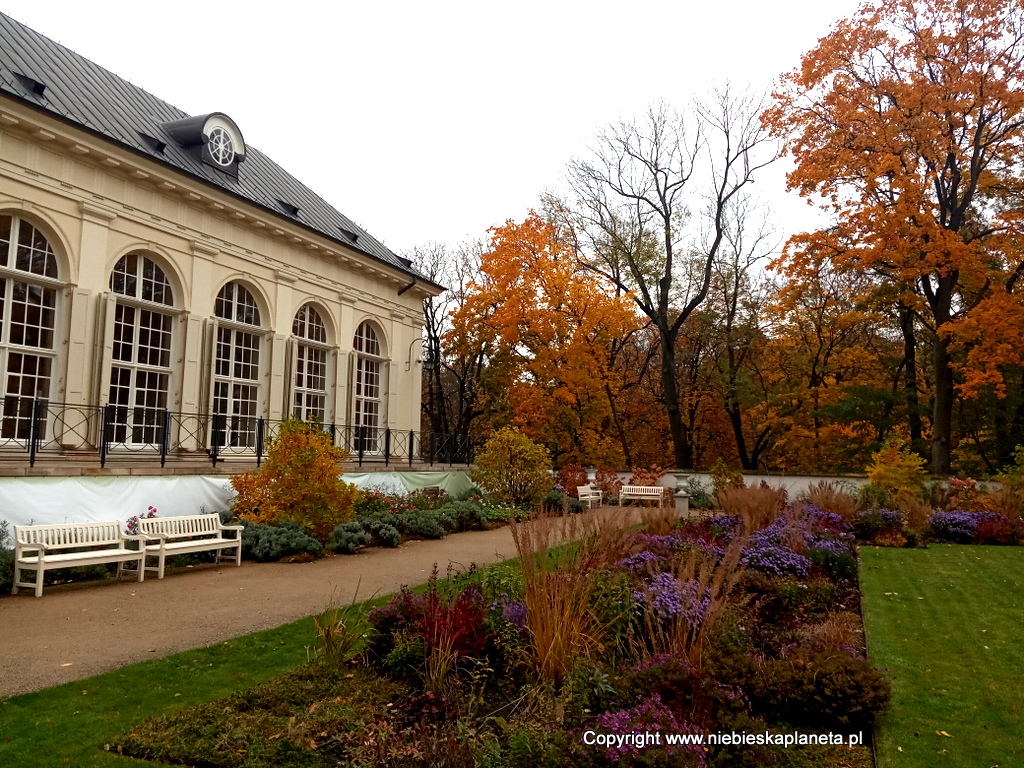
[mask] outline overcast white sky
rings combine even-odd
[[[602,125],[641,114],[649,104],[662,99],[682,109],[690,99],[725,81],[767,90],[779,73],[797,66],[801,54],[858,6],[857,0],[735,0],[731,2],[524,0],[515,3],[463,2],[277,2],[268,4],[124,1],[1,0],[2,11],[193,115],[222,110],[234,119],[247,139],[398,253],[431,242],[455,243],[486,236],[487,227],[523,217],[543,189],[559,188],[568,160],[583,155]],[[757,182],[755,191],[771,200],[782,236],[813,221],[801,201],[786,199],[781,168]]]

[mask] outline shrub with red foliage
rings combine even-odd
[[[1014,545],[1020,542],[1023,533],[1020,521],[1014,521],[1004,515],[992,515],[994,516],[982,518],[978,523],[973,543],[992,545]]]
[[[635,486],[639,486],[652,487],[660,484],[660,480],[664,477],[666,473],[663,468],[657,465],[652,465],[648,468],[642,468],[634,467],[632,470],[632,476],[630,480],[630,485]]]
[[[617,500],[623,484],[616,470],[606,467],[602,467],[597,470],[595,477],[595,484],[603,493],[606,499],[611,500],[613,499]]]
[[[565,494],[578,499],[578,486],[586,485],[590,482],[587,473],[580,465],[571,463],[565,465],[558,471],[556,479],[557,484],[561,485]]]
[[[388,605],[372,610],[366,618],[375,631],[368,646],[372,654],[383,658],[394,646],[396,635],[411,634],[420,638],[426,648],[449,648],[460,657],[469,656],[479,657],[483,655],[490,637],[485,625],[486,603],[477,585],[469,584],[455,594],[438,589],[434,582],[424,594],[414,594],[406,587],[393,597]]]
[[[461,657],[483,657],[489,637],[484,625],[486,610],[483,595],[474,585],[468,585],[452,599],[445,599],[434,589],[424,595],[423,614],[417,623],[419,634],[427,647],[434,648],[450,645],[452,651]]]

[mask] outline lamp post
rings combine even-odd
[[[422,363],[422,359],[419,358],[413,361],[412,352],[413,345],[419,342],[422,344],[424,338],[420,337],[413,340],[410,344],[408,350],[406,366],[405,370],[410,371],[413,363]]]

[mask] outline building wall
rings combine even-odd
[[[265,334],[263,345],[262,406],[260,416],[281,420],[290,413],[292,320],[303,303],[315,305],[325,322],[331,347],[328,422],[351,423],[353,336],[359,324],[368,319],[377,329],[387,372],[387,398],[381,426],[403,431],[419,429],[422,299],[435,289],[418,284],[398,293],[412,282],[410,275],[166,167],[13,102],[0,99],[0,212],[22,217],[45,233],[58,257],[62,293],[58,302],[59,354],[52,401],[80,404],[106,404],[111,364],[110,275],[115,263],[127,253],[141,253],[154,260],[166,273],[174,291],[173,358],[169,411],[210,413],[211,338],[215,296],[228,280],[242,284],[256,297]]]

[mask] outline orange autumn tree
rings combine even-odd
[[[1021,202],[1024,184],[1024,8],[1018,0],[884,0],[862,6],[852,19],[841,22],[804,57],[800,67],[784,76],[773,107],[762,118],[777,136],[785,137],[796,166],[789,176],[789,186],[806,196],[820,195],[837,218],[833,227],[792,238],[783,257],[794,275],[825,251],[836,268],[862,271],[890,282],[900,302],[912,308],[933,339],[932,471],[946,474],[950,471],[955,352],[962,346],[970,372],[966,383],[1000,382],[999,365],[1022,362],[1020,277],[1023,271]]]
[[[479,278],[472,284],[465,303],[452,316],[451,346],[467,345],[489,349],[490,366],[485,381],[490,411],[522,429],[532,440],[552,446],[560,459],[592,464],[620,464],[623,459],[614,428],[615,402],[622,378],[610,363],[611,346],[640,326],[628,297],[616,296],[579,262],[571,246],[559,239],[556,228],[532,211],[525,221],[492,228],[490,250],[483,255]]]

